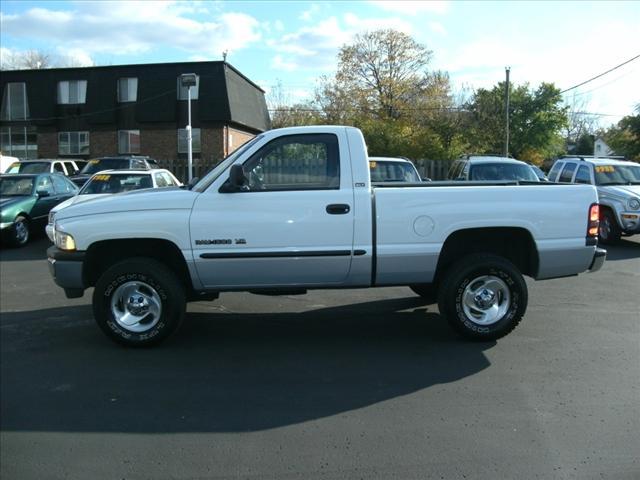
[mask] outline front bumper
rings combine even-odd
[[[627,234],[636,234],[640,233],[640,212],[636,211],[624,211],[619,213],[619,223],[623,232]]]
[[[85,288],[82,275],[83,263],[85,256],[85,252],[69,252],[58,249],[55,245],[47,249],[47,256],[49,271],[52,276],[55,283],[64,289],[67,298],[78,298],[83,295]]]
[[[596,248],[592,262],[589,268],[589,272],[595,272],[601,269],[606,259],[607,250],[600,248]]]

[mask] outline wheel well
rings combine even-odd
[[[440,275],[446,271],[448,267],[463,256],[474,253],[489,253],[501,256],[509,260],[519,269],[522,274],[534,277],[538,269],[538,252],[534,241],[529,231],[523,228],[513,227],[496,227],[494,228],[481,228],[460,230],[451,234],[446,240],[439,256],[435,279],[437,283]]]
[[[87,250],[83,268],[83,280],[86,287],[93,286],[104,271],[119,261],[133,257],[143,257],[155,259],[171,269],[188,290],[192,289],[191,278],[183,254],[175,244],[167,240],[148,238],[140,238],[136,239],[123,239],[100,241],[91,245]]]

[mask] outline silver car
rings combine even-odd
[[[599,238],[602,243],[609,244],[616,243],[622,235],[631,235],[640,233],[640,164],[611,157],[599,157],[576,156],[560,158],[556,161],[549,173],[549,180],[553,182],[565,182],[591,184],[597,187],[600,206],[600,221]]]

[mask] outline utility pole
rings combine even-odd
[[[505,95],[505,139],[504,156],[508,158],[509,152],[509,128],[510,130],[509,121],[509,113],[510,91],[510,84],[509,80],[510,72],[510,67],[506,67],[505,70],[506,74]]]
[[[193,175],[192,143],[191,107],[191,87],[197,86],[197,75],[193,73],[180,74],[180,81],[182,86],[187,88],[187,93],[188,123],[186,127],[188,155],[188,182],[191,182]]]

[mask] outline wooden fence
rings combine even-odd
[[[452,162],[444,160],[434,160],[420,159],[413,162],[422,178],[429,178],[434,181],[446,179],[447,174]],[[160,160],[159,162],[162,168],[166,168],[172,172],[180,180],[186,184],[188,176],[188,167],[186,159],[176,159],[174,160]],[[299,179],[302,169],[312,168],[310,172],[314,178],[318,175],[318,166],[307,162],[297,163],[292,162],[288,165],[283,165],[282,175],[292,175]],[[212,159],[208,161],[198,158],[193,158],[193,177],[197,177],[202,178],[217,162]]]

